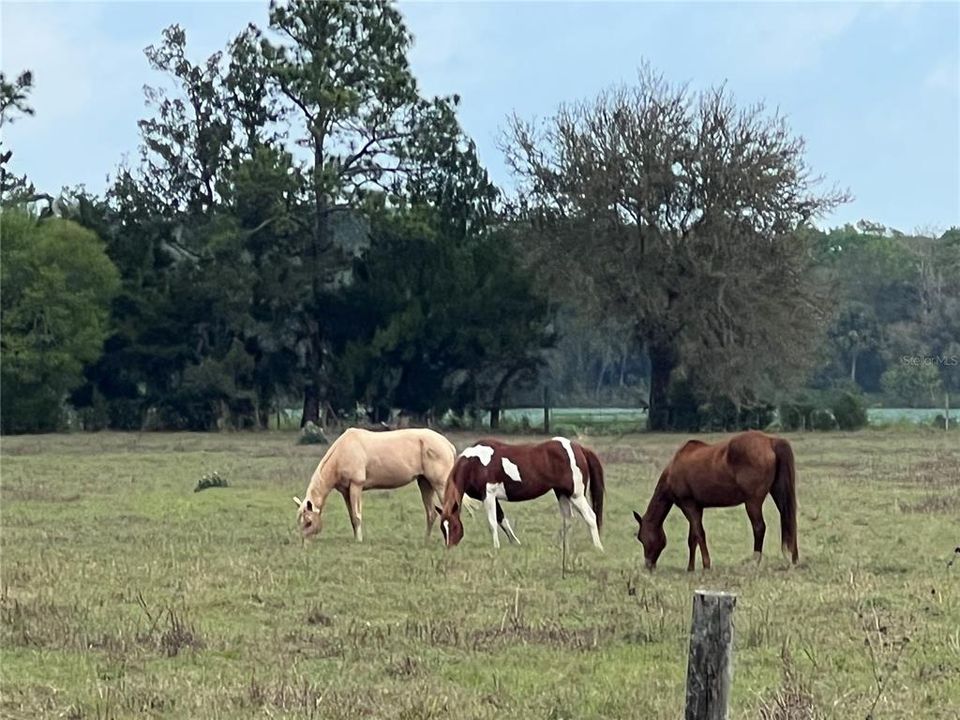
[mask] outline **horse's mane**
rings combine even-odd
[[[307,489],[307,495],[310,496],[310,491],[319,480],[328,461],[334,454],[342,440],[352,428],[347,428],[344,432],[339,435],[330,446],[327,451],[322,457],[312,477]]]
[[[710,444],[697,439],[692,439],[687,441],[679,448],[675,454],[675,457],[679,457],[685,453],[703,447],[710,447]]]

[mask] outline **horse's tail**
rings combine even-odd
[[[588,487],[590,498],[590,502],[596,516],[597,526],[598,530],[602,528],[603,514],[603,505],[605,488],[604,475],[603,469],[599,459],[593,451],[585,447],[581,446],[584,455],[587,463],[589,473],[588,482]]]
[[[796,517],[797,507],[795,486],[796,478],[794,457],[792,449],[788,441],[778,438],[773,441],[773,448],[776,459],[774,480],[771,491],[772,496],[781,516],[781,531],[783,552],[790,555],[792,561],[795,565],[798,560],[797,521]]]

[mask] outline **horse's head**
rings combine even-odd
[[[644,554],[645,564],[648,570],[653,570],[656,566],[657,561],[659,557],[666,545],[666,535],[663,529],[662,524],[657,527],[656,523],[648,522],[644,523],[643,518],[637,511],[632,512],[638,524],[637,538],[644,548]]]
[[[320,508],[316,507],[309,498],[302,502],[297,496],[292,499],[298,507],[298,523],[301,533],[304,538],[309,538],[319,533],[322,527]]]
[[[436,508],[440,518],[440,525],[445,545],[449,548],[451,548],[459,543],[463,537],[464,532],[460,514],[460,501],[450,498],[445,500],[443,508]]]

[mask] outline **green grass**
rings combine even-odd
[[[750,563],[752,535],[743,509],[708,510],[704,517],[715,569],[686,574],[686,525],[678,511],[667,520],[669,544],[654,575],[643,571],[631,510],[644,508],[659,470],[683,438],[675,435],[589,438],[608,468],[604,555],[594,552],[582,523],[574,526],[569,574],[559,577],[558,512],[553,498],[506,507],[524,544],[494,552],[481,515],[466,520],[466,538],[453,552],[442,549],[439,532],[424,546],[422,509],[415,484],[400,491],[365,495],[364,544],[354,544],[340,497],[330,498],[322,537],[304,547],[296,533],[292,494],[300,495],[325,446],[296,446],[296,433],[205,435],[80,435],[4,438],[2,448],[2,569],[0,573],[0,716],[16,718],[250,718],[676,718],[681,716],[692,591],[700,587],[737,591],[733,717],[826,718],[886,718],[956,718],[960,713],[960,566],[946,567],[960,536],[960,446],[942,433],[870,433],[791,436],[798,457],[801,566],[791,570],[778,554],[778,513],[767,502],[767,555],[759,569]],[[215,470],[230,487],[195,494],[198,479]],[[806,714],[776,715],[778,704]]]

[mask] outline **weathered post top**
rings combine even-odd
[[[704,590],[696,590],[694,595],[690,645],[688,661],[685,720],[727,720],[730,688],[732,678],[733,614],[736,604],[736,594]]]

